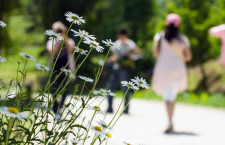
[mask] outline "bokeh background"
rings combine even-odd
[[[225,0],[147,0],[0,0],[0,20],[7,22],[7,27],[0,30],[0,55],[7,58],[7,62],[0,65],[0,83],[4,85],[8,84],[10,79],[15,77],[17,66],[17,60],[22,58],[17,54],[20,52],[25,52],[33,55],[38,61],[29,64],[28,84],[31,81],[33,92],[42,87],[48,75],[35,70],[34,65],[37,62],[48,66],[48,55],[45,45],[47,38],[44,34],[44,31],[51,28],[52,23],[59,20],[63,22],[68,26],[69,25],[65,19],[64,13],[70,11],[84,17],[87,23],[82,26],[73,26],[73,29],[84,29],[97,37],[99,41],[110,38],[115,42],[117,31],[122,28],[126,28],[129,33],[130,38],[134,40],[143,52],[144,56],[141,60],[137,61],[137,67],[133,74],[141,76],[147,79],[150,84],[152,71],[154,67],[155,60],[152,55],[152,44],[155,33],[162,31],[165,26],[165,18],[168,13],[174,12],[179,14],[182,19],[181,32],[188,36],[190,40],[193,59],[188,65],[189,83],[189,90],[179,95],[178,101],[185,103],[197,104],[220,107],[225,107],[225,69],[220,63],[220,55],[221,47],[220,40],[209,36],[208,29],[213,26],[221,24],[225,22]],[[80,74],[91,77],[94,76],[92,69],[98,67],[98,61],[104,58],[104,53],[94,53],[87,61],[85,66],[81,69]],[[139,92],[136,96],[139,98],[150,99],[162,99],[150,90]],[[101,78],[101,87],[105,85],[110,68],[106,67]],[[76,38],[71,35],[69,36],[77,42]]]

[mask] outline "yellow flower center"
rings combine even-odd
[[[109,133],[106,133],[106,136],[110,138],[113,136]]]
[[[100,132],[102,131],[101,127],[97,126],[94,126],[94,129]]]
[[[74,20],[80,20],[76,17],[74,16],[70,17]]]
[[[94,106],[92,107],[99,111],[102,109],[98,106]]]
[[[9,107],[8,110],[10,112],[14,114],[18,114],[18,112],[19,112],[17,108],[13,107]]]
[[[80,98],[76,96],[74,98],[77,100]]]
[[[52,36],[55,40],[57,37],[56,35],[51,35],[51,38]]]
[[[127,84],[129,88],[133,88],[133,85],[129,84]]]

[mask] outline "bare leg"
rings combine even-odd
[[[165,131],[165,133],[167,133],[173,130],[173,117],[175,105],[175,101],[169,102],[171,101],[167,101],[165,102],[168,118],[168,127]]]

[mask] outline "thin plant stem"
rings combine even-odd
[[[89,126],[88,130],[84,139],[83,145],[84,145],[87,139],[88,134],[90,129],[89,130],[91,123],[92,125],[92,122],[95,116],[97,111],[95,111],[93,115],[89,124]]]
[[[123,98],[116,112],[116,113],[108,125],[109,127],[117,115],[120,109],[125,98],[130,88],[128,86],[128,88],[124,96],[123,97]]]
[[[130,98],[122,112],[121,112],[119,116],[116,120],[112,126],[112,128],[113,128],[119,119],[123,114],[129,104],[131,100],[134,96],[136,93],[136,91],[135,91],[131,98]]]

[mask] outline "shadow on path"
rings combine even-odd
[[[176,135],[189,136],[198,136],[198,134],[192,132],[182,131],[172,131],[168,133],[165,134],[170,135]]]

